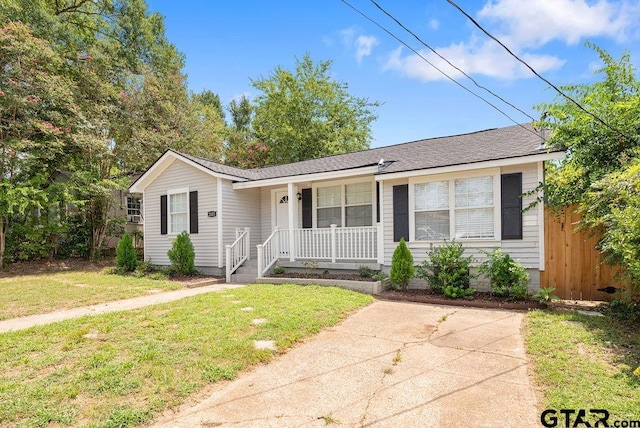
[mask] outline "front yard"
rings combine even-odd
[[[278,286],[257,285],[218,293],[210,293],[137,310],[82,318],[0,335],[0,425],[5,426],[31,426],[56,425],[101,427],[132,426],[150,422],[165,409],[176,407],[204,386],[226,379],[233,379],[239,371],[270,359],[275,352],[254,347],[254,340],[273,340],[279,352],[326,326],[335,324],[351,311],[372,301],[370,296],[329,287],[282,285]]]
[[[121,299],[140,296],[155,292],[174,290],[182,288],[180,283],[169,281],[159,281],[146,278],[124,277],[117,275],[106,275],[99,271],[83,270],[73,270],[71,271],[47,272],[33,274],[15,275],[0,278],[0,320],[101,303]]]
[[[533,311],[529,314],[525,330],[527,349],[533,364],[535,382],[541,390],[540,410],[587,409],[587,420],[591,409],[605,409],[610,413],[609,426],[613,426],[613,421],[640,420],[640,377],[632,373],[640,364],[640,330],[637,325],[621,322],[610,316],[600,317],[588,316],[574,312]]]

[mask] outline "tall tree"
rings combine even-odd
[[[637,267],[626,271],[635,285],[635,290],[640,298],[640,267],[634,258],[640,256],[640,230],[633,230],[638,224],[625,221],[631,219],[629,208],[640,207],[638,192],[640,188],[638,165],[640,154],[640,83],[637,79],[629,54],[625,54],[617,61],[601,48],[589,44],[599,55],[604,65],[597,73],[602,74],[602,80],[589,85],[572,85],[561,88],[567,93],[582,107],[594,115],[588,114],[573,103],[562,98],[552,103],[539,105],[538,109],[544,112],[539,126],[550,128],[552,132],[548,143],[553,146],[567,149],[566,158],[558,164],[550,166],[545,186],[545,193],[551,206],[563,208],[576,204],[584,216],[581,226],[595,229],[603,233],[600,247],[605,253],[605,260],[622,264],[624,268]]]
[[[370,123],[377,118],[372,109],[380,104],[347,93],[348,85],[332,79],[330,73],[331,60],[314,63],[307,53],[301,60],[296,59],[296,70],[292,72],[278,66],[269,77],[251,81],[253,86],[263,93],[256,98],[255,116],[253,126],[256,138],[266,144],[269,150],[268,161],[271,165],[298,161],[328,155],[360,150],[368,148],[371,135]]]
[[[0,29],[0,267],[4,264],[5,239],[13,216],[24,214],[29,208],[38,207],[45,196],[42,188],[47,176],[55,170],[68,147],[69,141],[66,134],[77,111],[74,104],[71,82],[59,73],[65,62],[54,52],[46,41],[33,36],[24,24],[7,22]]]

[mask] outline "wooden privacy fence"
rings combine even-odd
[[[575,231],[582,216],[574,212],[575,208],[570,206],[559,218],[553,215],[548,207],[545,211],[545,269],[541,274],[541,287],[555,287],[555,292],[561,299],[610,301],[614,295],[600,291],[596,289],[612,286],[624,289],[624,284],[614,278],[617,270],[605,264],[600,264],[601,253],[595,248],[598,238],[585,231]]]

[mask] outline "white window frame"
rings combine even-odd
[[[361,177],[357,178],[337,181],[329,181],[316,183],[312,183],[312,207],[313,211],[312,226],[314,228],[318,228],[317,223],[317,190],[320,188],[337,186],[341,186],[341,221],[342,227],[346,227],[346,185],[365,183],[370,183],[371,187],[371,210],[372,226],[376,225],[375,211],[376,193],[375,179],[369,178],[364,179]],[[351,206],[361,206],[365,204],[352,204]],[[371,227],[369,226],[361,226],[364,227]]]
[[[445,181],[449,181],[449,201],[448,205],[449,215],[449,240],[454,240],[464,242],[492,242],[500,241],[501,217],[500,168],[491,168],[472,171],[456,173],[440,174],[428,176],[413,177],[409,179],[409,236],[410,242],[430,244],[436,242],[440,242],[443,240],[416,240],[415,227],[415,185],[420,184],[434,182]],[[471,178],[485,177],[490,175],[493,179],[493,204],[491,207],[487,206],[455,208],[455,180]],[[480,237],[478,238],[456,238],[456,211],[471,209],[479,209],[482,208],[493,208],[494,226],[494,234],[493,238]]]
[[[185,230],[190,233],[189,215],[190,211],[189,200],[189,190],[189,187],[170,189],[167,192],[167,235],[178,235],[183,231],[174,231],[173,228],[172,215],[177,213],[171,213],[171,196],[179,194],[186,194],[186,226]],[[179,213],[182,214],[182,212]]]
[[[142,216],[142,198],[138,197],[135,197],[131,195],[127,195],[126,198],[126,205],[127,217],[134,215],[138,216]],[[131,212],[130,211],[136,210],[131,208],[130,207],[130,202],[134,201],[135,199],[137,202],[138,207],[137,209],[137,213]]]

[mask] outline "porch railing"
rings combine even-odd
[[[296,229],[292,230],[294,247],[290,249],[289,236],[290,231],[285,229],[276,229],[262,245],[258,245],[258,274],[261,278],[275,262],[278,258],[328,260],[335,262],[339,260],[378,260],[379,242],[382,238],[379,226],[349,227],[339,228],[333,225],[329,228],[303,229]]]
[[[232,245],[226,245],[226,281],[231,282],[231,276],[246,260],[250,259],[250,228],[245,228],[244,230],[240,229],[236,229],[236,239]]]
[[[262,244],[257,245],[258,278],[262,278],[272,265],[276,263],[280,256],[280,242],[284,231],[278,230],[277,225],[274,231]],[[287,238],[288,240],[288,233]]]

